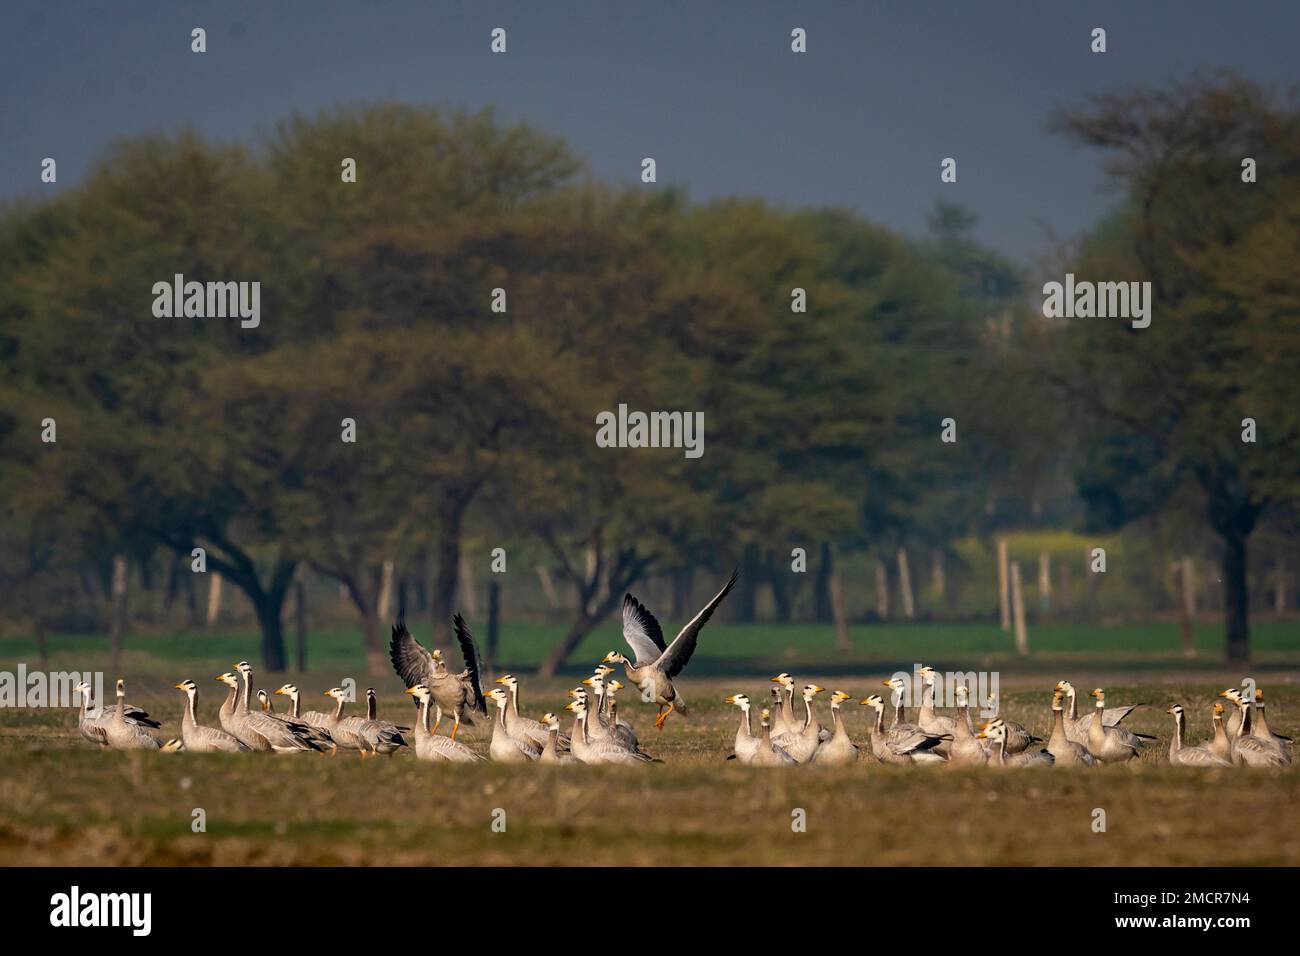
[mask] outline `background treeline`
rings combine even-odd
[[[38,634],[102,627],[120,641],[126,616],[162,628],[207,622],[215,600],[259,625],[264,667],[286,667],[285,623],[301,599],[321,614],[356,620],[372,670],[386,672],[386,621],[400,604],[438,627],[464,606],[556,622],[553,671],[636,583],[679,621],[737,563],[744,569],[731,619],[833,620],[845,641],[851,624],[886,617],[997,618],[997,538],[1007,538],[1032,614],[1133,617],[1183,613],[1188,596],[1225,616],[1229,658],[1247,659],[1249,608],[1293,609],[1300,425],[1300,114],[1295,101],[1229,76],[1100,98],[1052,118],[1063,134],[1107,152],[1118,191],[1113,209],[1078,248],[1052,250],[1040,276],[971,240],[972,218],[957,205],[936,206],[926,238],[906,239],[847,209],[782,209],[753,199],[695,203],[670,185],[617,187],[594,180],[562,140],[497,118],[390,104],[293,117],[256,145],[209,142],[189,133],[128,138],[101,157],[83,183],[48,200],[10,204],[0,223],[0,619]],[[1154,281],[1154,324],[1139,332],[1116,320],[1048,321],[1041,316],[1041,281],[1071,271],[1081,278]],[[613,450],[595,447],[595,414],[625,401],[631,408],[705,411],[705,456],[694,461],[671,449]],[[178,273],[193,281],[261,281],[261,327],[243,331],[237,319],[155,319],[151,286]],[[1109,547],[1105,582],[1089,581],[1084,549]],[[192,548],[206,549],[208,576],[190,573]],[[357,183],[340,182],[342,158],[357,158]],[[508,573],[490,573],[491,549],[505,548]],[[1241,443],[1244,417],[1258,421],[1258,443]],[[940,442],[942,419],[956,419],[957,442]],[[1241,182],[1245,156],[1257,160],[1258,182]],[[792,573],[792,548],[806,550],[807,573]],[[357,442],[341,442],[342,419],[356,419]],[[57,443],[39,440],[45,418],[57,422]],[[806,290],[807,312],[791,310],[793,289]],[[495,288],[506,290],[507,311],[490,309]]]

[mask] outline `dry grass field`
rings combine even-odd
[[[620,713],[635,723],[645,748],[664,762],[635,768],[421,764],[406,753],[363,761],[357,757],[101,753],[78,737],[74,710],[0,710],[0,863],[84,865],[494,865],[605,864],[896,865],[1295,865],[1300,862],[1300,764],[1283,771],[1203,770],[1170,767],[1165,758],[1172,723],[1164,709],[1180,701],[1192,716],[1191,736],[1204,737],[1215,693],[1241,677],[1206,669],[1182,673],[1143,668],[1139,683],[1118,670],[1052,669],[1041,662],[1029,672],[1002,669],[1003,713],[1046,737],[1050,686],[1060,676],[1083,688],[1104,684],[1110,704],[1145,701],[1128,726],[1161,737],[1138,762],[1092,770],[1009,771],[886,767],[866,762],[847,768],[802,767],[762,770],[726,762],[739,715],[721,699],[737,689],[764,699],[770,673],[682,680],[693,718],[672,717],[661,734],[652,728],[653,711],[625,691]],[[129,699],[164,719],[163,734],[176,735],[183,696],[170,685],[185,675],[210,680],[210,673],[176,674],[156,668],[131,678]],[[1277,732],[1300,737],[1300,674],[1276,667],[1254,675],[1268,691],[1270,721]],[[573,678],[545,683],[523,677],[525,710],[534,715],[561,706]],[[864,697],[892,668],[798,675]],[[414,711],[394,676],[380,680],[380,715],[406,722]],[[200,702],[203,721],[215,724],[221,687],[211,681]],[[337,680],[338,674],[294,675],[311,697]],[[848,712],[855,740],[865,735],[868,709],[853,705]],[[206,813],[206,833],[191,832],[194,809]],[[1106,831],[1093,832],[1094,809],[1106,811]],[[806,832],[792,830],[794,810],[806,811]],[[487,727],[477,727],[465,739],[485,745]],[[496,810],[504,810],[505,832],[492,828]],[[830,722],[823,695],[819,716]],[[259,676],[259,686],[281,682]]]

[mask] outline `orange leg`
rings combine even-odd
[[[660,709],[660,712],[657,717],[655,723],[657,729],[662,730],[665,722],[674,709],[674,705],[669,703],[667,710]]]
[[[458,710],[455,715],[455,720],[452,732],[450,736],[452,740],[455,740],[457,731],[458,731],[460,724],[460,714]]]

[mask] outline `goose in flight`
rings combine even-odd
[[[635,661],[616,651],[610,651],[603,659],[603,663],[622,663],[631,683],[641,690],[643,699],[658,704],[659,712],[655,722],[656,728],[661,730],[668,716],[675,711],[689,717],[689,712],[672,682],[689,661],[695,650],[699,632],[736,583],[739,574],[737,568],[724,587],[682,629],[670,645],[665,643],[660,625],[652,613],[630,594],[626,595],[623,604],[623,636],[634,653]]]
[[[454,740],[461,723],[474,724],[468,712],[473,710],[487,716],[487,699],[481,684],[482,663],[474,638],[462,616],[458,613],[453,620],[455,634],[464,659],[465,669],[457,675],[448,670],[441,651],[436,648],[431,652],[412,636],[405,626],[403,610],[392,628],[390,656],[396,672],[407,688],[423,683],[432,692],[436,719],[431,732],[436,733],[444,712],[453,713],[454,724],[450,738]]]

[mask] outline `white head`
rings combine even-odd
[[[497,688],[487,693],[487,697],[494,701],[499,709],[503,709],[507,706],[509,698],[505,691]]]
[[[188,696],[192,697],[197,694],[197,686],[193,680],[186,679],[181,682],[174,685],[178,689],[184,691]]]
[[[494,683],[508,687],[513,690],[518,687],[518,681],[513,675],[508,674],[498,677]]]
[[[116,695],[120,698],[125,696],[125,685],[123,679],[118,679],[116,683]]]
[[[1239,690],[1235,688],[1231,688],[1220,692],[1219,696],[1227,699],[1240,708],[1244,708],[1245,704],[1245,700]]]
[[[259,689],[256,695],[261,705],[263,711],[270,710],[270,703],[269,696],[264,689]]]
[[[626,663],[626,658],[622,654],[616,651],[609,651],[601,660],[601,664],[622,663]]]
[[[955,686],[954,690],[957,707],[964,707],[968,705],[969,699],[969,692],[965,682],[958,682]]]
[[[299,689],[294,685],[286,683],[273,692],[278,695],[285,695],[296,701],[299,697]]]
[[[838,690],[832,693],[830,700],[832,708],[837,708],[845,701],[852,699],[851,694]]]
[[[1105,694],[1103,688],[1095,688],[1089,695],[1096,699],[1096,708],[1104,708]]]
[[[222,682],[233,688],[238,688],[238,679],[232,672],[225,672],[222,674],[217,676],[215,680]]]
[[[346,693],[341,687],[335,687],[323,692],[323,696],[330,697],[341,703],[346,701]]]
[[[250,677],[252,673],[252,668],[248,661],[240,661],[233,665],[236,671],[247,681]]]
[[[771,681],[778,684],[787,691],[792,691],[795,683],[793,678],[787,673],[784,672],[771,678]]]
[[[804,686],[802,695],[805,702],[810,702],[814,699],[815,695],[824,691],[824,688],[813,684],[808,684]]]
[[[582,683],[591,687],[593,692],[598,696],[602,695],[605,689],[603,676],[598,674],[587,678],[583,679]]]
[[[884,707],[884,700],[877,694],[873,694],[858,702],[861,704],[859,705],[870,706],[878,712],[882,712]]]
[[[1181,705],[1175,704],[1167,710],[1167,714],[1174,716],[1176,721],[1182,721],[1184,718],[1184,709]]]
[[[936,673],[932,667],[928,666],[921,666],[918,672],[921,675],[924,686],[933,686],[936,681]]]
[[[580,718],[584,717],[586,713],[585,697],[575,697],[565,705],[565,709],[573,713]]]
[[[1075,696],[1075,690],[1070,682],[1066,680],[1062,680],[1057,682],[1054,689],[1070,696]]]
[[[1000,718],[996,718],[982,725],[981,730],[977,735],[977,737],[991,740],[997,742],[1004,740],[1006,731],[1005,722]]]
[[[414,696],[416,700],[422,703],[427,703],[431,698],[431,693],[426,685],[422,683],[418,683],[406,689],[405,693]]]
[[[737,706],[744,711],[748,711],[750,706],[749,698],[744,693],[739,693],[726,696],[723,700],[728,704]]]
[[[548,731],[558,732],[559,728],[559,719],[554,713],[548,712],[541,717],[541,723],[547,727]]]

